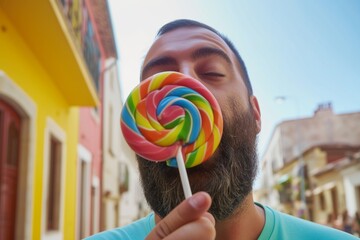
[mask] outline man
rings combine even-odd
[[[219,239],[223,240],[252,239],[355,239],[351,235],[283,214],[254,202],[252,195],[252,186],[257,171],[256,138],[261,128],[260,110],[258,102],[253,92],[245,66],[239,54],[230,41],[211,27],[192,20],[177,20],[167,24],[160,29],[157,37],[146,55],[141,72],[141,80],[163,71],[176,71],[190,76],[200,81],[212,92],[219,103],[222,110],[224,121],[224,130],[222,139],[219,147],[211,159],[196,167],[188,169],[190,184],[194,195],[184,201],[178,170],[160,163],[156,164],[138,157],[139,170],[146,199],[154,212],[147,217],[125,227],[111,230],[95,235],[91,239]]]

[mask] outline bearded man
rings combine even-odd
[[[257,171],[256,138],[261,129],[260,109],[257,99],[254,95],[245,65],[234,45],[224,36],[210,26],[191,20],[182,19],[171,22],[163,26],[159,31],[157,37],[147,53],[141,70],[141,81],[157,73],[167,71],[176,71],[189,76],[203,83],[213,94],[220,105],[224,120],[224,130],[220,145],[212,157],[201,165],[188,169],[190,185],[195,194],[185,201],[177,169],[169,167],[164,163],[155,164],[138,156],[138,163],[145,196],[153,212],[146,217],[126,226],[96,234],[88,239],[147,239],[151,240],[162,239],[198,239],[202,240],[215,239],[224,240],[255,239],[355,239],[355,237],[345,233],[281,213],[270,208],[254,202],[252,194],[252,187]]]

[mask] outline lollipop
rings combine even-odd
[[[181,175],[181,168],[188,168],[196,166],[209,159],[216,149],[220,142],[223,128],[223,122],[220,108],[216,100],[209,90],[198,81],[180,73],[176,72],[163,72],[155,75],[143,81],[130,93],[122,110],[121,117],[121,127],[124,137],[131,148],[139,155],[148,160],[157,162],[166,161],[169,166],[178,166]]]

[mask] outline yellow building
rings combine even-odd
[[[312,189],[311,194],[312,198],[313,220],[320,223],[329,223],[329,221],[341,222],[344,212],[347,211],[350,216],[353,217],[360,207],[360,180],[359,176],[360,172],[360,152],[354,153],[354,151],[358,151],[360,147],[353,149],[346,149],[345,157],[335,160],[337,161],[332,161],[324,166],[317,168],[315,168],[310,172],[312,184]],[[329,155],[327,152],[327,158]]]
[[[78,106],[96,106],[99,101],[95,86],[79,47],[60,7],[61,1],[49,0],[22,1],[17,0],[0,0],[0,182],[1,186],[0,201],[0,239],[75,239],[77,160],[78,126]]]
[[[335,144],[313,146],[291,161],[290,161],[274,173],[276,183],[275,187],[279,194],[279,209],[289,214],[308,219],[325,225],[331,215],[333,219],[340,219],[342,214],[345,210],[349,210],[352,217],[360,204],[360,199],[356,195],[360,193],[360,181],[358,177],[360,167],[359,160],[359,153],[356,155],[351,155],[360,150],[358,146],[354,146]]]

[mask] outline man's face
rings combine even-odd
[[[213,94],[222,108],[223,112],[230,111],[229,106],[226,102],[227,96],[236,96],[239,100],[240,107],[245,110],[249,108],[249,98],[245,84],[239,70],[235,55],[222,39],[218,35],[206,29],[193,27],[191,28],[181,28],[167,33],[159,37],[151,47],[147,54],[143,64],[141,75],[141,81],[157,73],[165,71],[176,71],[192,77],[203,83]]]
[[[157,38],[147,54],[143,65],[141,79],[143,80],[157,73],[165,71],[177,71],[192,77],[202,82],[213,94],[219,103],[223,114],[224,122],[224,133],[218,149],[208,161],[196,167],[188,169],[189,180],[193,192],[206,191],[213,197],[213,203],[210,211],[218,221],[230,216],[241,203],[251,190],[256,171],[256,136],[260,129],[260,114],[255,96],[249,97],[234,54],[222,39],[214,33],[206,29],[195,27],[190,28],[180,28],[167,33]],[[139,167],[145,195],[152,209],[158,214],[163,217],[184,199],[177,169],[167,167],[165,163],[153,163],[138,157]]]

